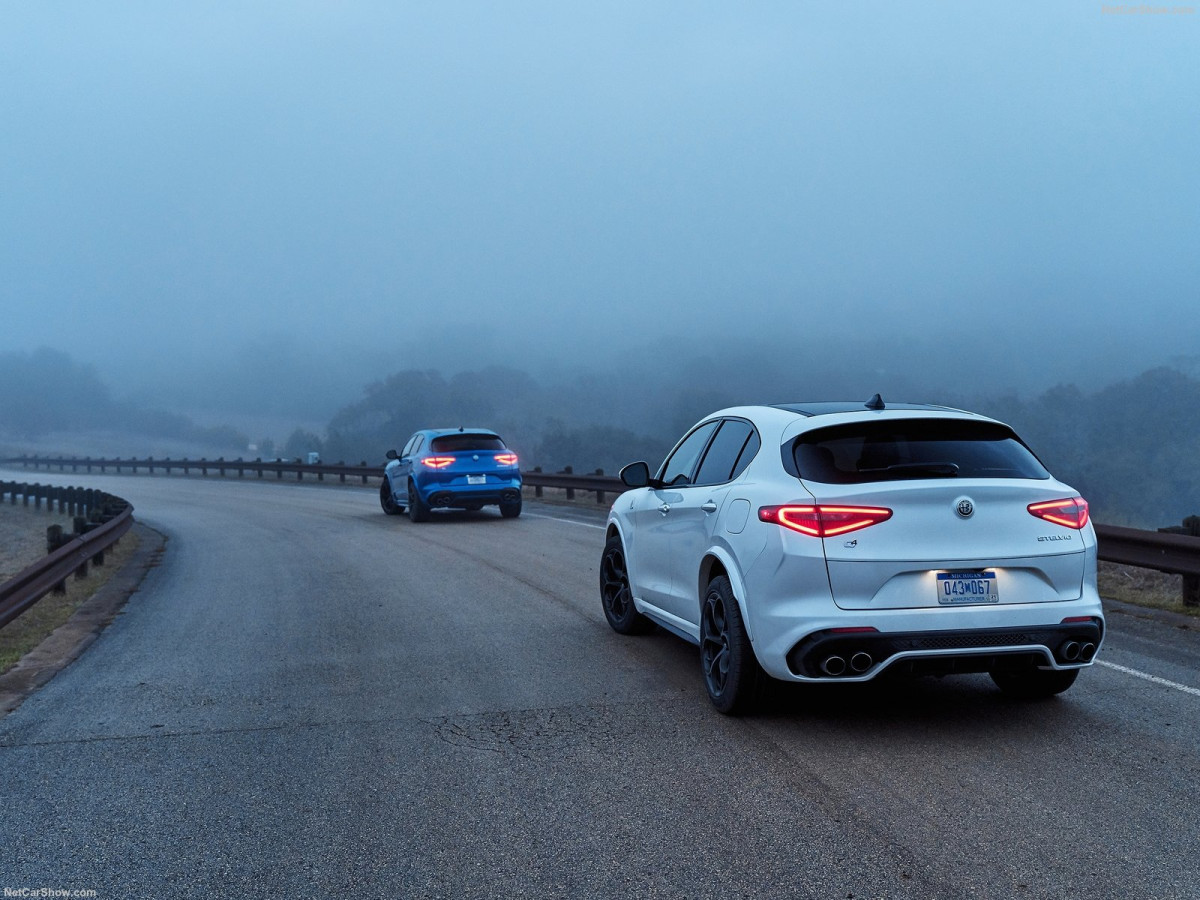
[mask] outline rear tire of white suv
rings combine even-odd
[[[700,633],[702,671],[710,700],[719,712],[728,715],[738,715],[751,711],[760,698],[767,677],[756,659],[728,578],[719,575],[709,583],[701,609]]]
[[[1032,700],[1047,698],[1063,692],[1072,686],[1079,674],[1079,670],[1042,670],[1033,668],[1024,671],[994,670],[989,674],[993,681],[1005,694],[1018,699]]]

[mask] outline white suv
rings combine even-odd
[[[866,403],[821,402],[727,408],[705,418],[681,439],[652,478],[645,462],[630,464],[620,474],[629,489],[611,506],[600,572],[602,605],[609,624],[622,635],[644,632],[655,624],[699,646],[705,684],[714,705],[725,714],[744,711],[754,700],[766,676],[793,682],[860,682],[888,674],[988,673],[1002,690],[1020,697],[1046,697],[1068,689],[1081,669],[1092,664],[1104,635],[1104,619],[1096,585],[1096,541],[1085,501],[1071,488],[1053,478],[1010,427],[981,415],[930,405],[886,404],[877,395]]]

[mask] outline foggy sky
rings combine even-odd
[[[289,346],[352,379],[423,364],[465,369],[481,361],[602,367],[642,351],[667,366],[747,336],[797,355],[840,345],[872,348],[882,368],[891,345],[923,348],[901,365],[952,381],[964,370],[1008,388],[1136,372],[1197,350],[1200,296],[1200,14],[1121,14],[1098,2],[1074,3],[214,3],[4,3],[0,9],[0,352],[54,346],[98,367],[120,393],[222,367],[262,346]]]

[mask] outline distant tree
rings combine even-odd
[[[1200,447],[1200,381],[1176,370],[1160,368],[1106,387],[1090,397],[1074,385],[1058,385],[1026,403],[1010,396],[997,401],[979,401],[973,407],[1011,424],[1057,477],[1079,490],[1091,505],[1096,521],[1150,528],[1180,522],[1184,516],[1200,513],[1200,469],[1195,464]]]
[[[662,461],[670,445],[661,439],[637,434],[629,430],[610,426],[593,426],[581,428],[567,428],[558,423],[552,425],[533,452],[532,461],[547,471],[558,471],[571,465],[576,473],[592,472],[601,467],[606,473],[615,475],[625,464],[639,460],[647,461],[653,470]]]
[[[0,353],[0,422],[20,436],[33,437],[57,430],[68,431],[101,426],[112,421],[115,408],[107,387],[101,382],[93,367],[76,363],[68,354],[44,347],[29,353]]]
[[[283,456],[288,459],[300,458],[304,459],[309,452],[316,452],[321,453],[323,443],[320,437],[314,433],[297,427],[284,443]]]

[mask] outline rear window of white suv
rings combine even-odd
[[[802,479],[831,484],[853,484],[884,481],[943,478],[1010,478],[1049,479],[1049,473],[1009,427],[995,423],[946,419],[906,419],[840,424],[805,432],[784,449],[785,463],[792,462],[787,468]]]

